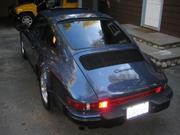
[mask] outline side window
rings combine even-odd
[[[57,45],[57,38],[51,28],[49,26],[45,29],[48,30],[46,32],[47,36],[46,34],[46,40],[47,44],[51,47],[56,47]]]
[[[47,46],[52,47],[56,47],[57,43],[57,39],[54,33],[47,20],[47,19],[42,16],[37,16],[31,28],[30,29],[31,32],[35,34],[39,41],[40,40],[41,42],[45,42]]]
[[[30,32],[31,32],[35,35],[36,35],[37,38],[41,40],[43,39],[45,31],[45,28],[48,24],[47,20],[42,16],[37,16],[34,21],[31,27],[30,28]]]
[[[114,36],[119,36],[117,35],[121,34],[121,32],[117,25],[114,24],[114,23],[110,23],[107,25],[109,29]]]

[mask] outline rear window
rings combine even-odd
[[[82,49],[87,48],[98,47],[116,44],[123,44],[130,43],[130,40],[115,22],[111,20],[78,20],[70,22],[59,23],[59,27],[64,34],[66,38],[69,42],[72,48],[75,49]]]
[[[80,61],[83,66],[86,70],[91,70],[99,68],[111,66],[121,64],[130,63],[134,62],[143,61],[144,59],[142,55],[141,54],[138,50],[125,50],[121,51],[117,51],[105,52],[90,54],[81,56],[80,59]]]

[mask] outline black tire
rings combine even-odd
[[[21,51],[20,49],[22,57],[25,59],[27,59],[26,53],[24,47],[24,43],[20,37],[20,47]]]
[[[49,111],[52,110],[53,104],[53,97],[51,93],[49,92],[51,89],[51,80],[48,70],[44,69],[42,69],[39,74],[39,78],[40,90],[41,99],[44,107],[45,107],[45,109]],[[43,85],[46,85],[46,92],[48,93],[45,93],[45,89],[43,89]]]
[[[20,23],[28,25],[26,26],[29,27],[32,25],[35,15],[34,17],[33,13],[27,12],[23,13],[21,13],[20,16]]]

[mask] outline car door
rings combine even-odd
[[[59,104],[61,101],[65,101],[68,93],[69,92],[65,91],[66,86],[68,86],[69,81],[67,77],[68,77],[68,69],[69,71],[68,65],[70,61],[69,60],[69,54],[66,47],[65,48],[65,43],[61,37],[58,32],[56,32],[55,28],[50,27],[52,25],[46,26],[46,32],[44,33],[47,33],[45,37],[44,35],[41,41],[41,48],[43,52],[44,55],[45,53],[44,60],[49,69],[52,74],[52,89],[56,96],[56,99],[60,101]]]
[[[20,35],[21,41],[25,50],[28,60],[29,58],[29,60],[31,64],[32,54],[32,49],[34,46],[34,39],[32,34],[28,29],[27,31],[21,32]]]
[[[39,58],[41,54],[41,47],[42,47],[41,45],[42,37],[47,37],[43,34],[45,34],[46,27],[48,24],[47,20],[43,17],[42,16],[38,16],[35,20],[30,29],[30,35],[29,33],[31,40],[32,43],[31,44],[30,56],[31,54],[30,60],[33,67],[33,68],[37,69],[36,68],[39,63],[37,62],[39,62]]]
[[[46,27],[46,33],[48,33],[45,38],[46,38],[46,40],[42,40],[42,44],[44,45],[44,53],[46,53],[45,60],[46,58],[46,64],[50,67],[48,67],[50,70],[52,74],[52,86],[53,91],[55,94],[57,99],[61,101],[64,100],[65,100],[66,94],[63,88],[63,84],[65,84],[66,83],[64,79],[65,73],[66,75],[66,70],[65,65],[66,65],[63,48],[63,42],[59,35],[55,32],[53,30],[50,26],[48,27]]]
[[[36,49],[34,49],[33,54],[33,63],[38,63],[38,61],[40,62],[39,65],[43,65],[47,67],[50,71],[52,76],[52,92],[54,92],[56,96],[56,100],[57,99],[60,101],[65,101],[67,96],[67,91],[64,91],[64,85],[65,87],[67,86],[69,81],[68,78],[68,65],[70,61],[68,60],[69,54],[66,47],[65,48],[65,43],[63,39],[62,39],[60,35],[57,31],[55,27],[48,23],[48,21],[44,18],[43,23],[41,19],[41,26],[40,24],[37,28],[35,34],[36,32],[38,38],[39,44],[38,44]],[[69,77],[70,79],[70,74]]]
[[[37,54],[38,42],[38,38],[37,40],[36,34],[35,34],[31,32],[28,34],[28,41],[27,41],[29,45],[29,59],[33,67],[34,68],[35,68],[36,62],[36,56],[35,58],[36,55],[34,54]]]
[[[29,59],[30,55],[31,47],[28,37],[28,32],[26,31],[22,31],[24,32],[20,32],[20,36],[21,40],[22,43],[20,44],[23,44],[24,49],[26,53],[27,58]]]
[[[67,48],[65,47],[65,43],[59,36],[60,41],[58,41],[58,53],[57,57],[54,62],[56,63],[55,72],[56,73],[58,74],[58,79],[56,76],[54,79],[54,89],[57,96],[60,101],[64,101],[65,103],[66,99],[66,98],[68,94],[67,87],[69,87],[69,82],[71,82],[71,78],[70,80],[72,74],[71,74],[69,70],[71,68],[68,66],[70,62],[69,59],[70,61],[70,56],[68,54]]]

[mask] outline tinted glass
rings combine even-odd
[[[48,23],[46,19],[44,17],[40,16],[39,16],[37,17],[36,17],[34,21],[33,22],[33,23],[30,28],[30,31],[36,35],[37,37],[38,38],[42,40],[46,39],[45,36],[47,35],[46,30],[47,26],[48,28]]]
[[[79,21],[67,22],[59,24],[60,29],[62,30],[65,36],[68,40],[72,48],[77,49],[87,48],[94,47],[98,47],[106,45],[120,44],[129,43],[130,41],[129,39],[119,27],[116,23],[110,20],[83,20]]]
[[[79,1],[77,0],[67,0],[67,2],[72,3],[77,3]]]
[[[83,66],[86,70],[93,70],[93,69],[105,67],[110,66],[121,64],[130,63],[139,61],[143,61],[144,59],[142,55],[137,51],[139,50],[125,50],[121,51],[111,51],[91,54],[85,55],[80,57],[80,61]]]

